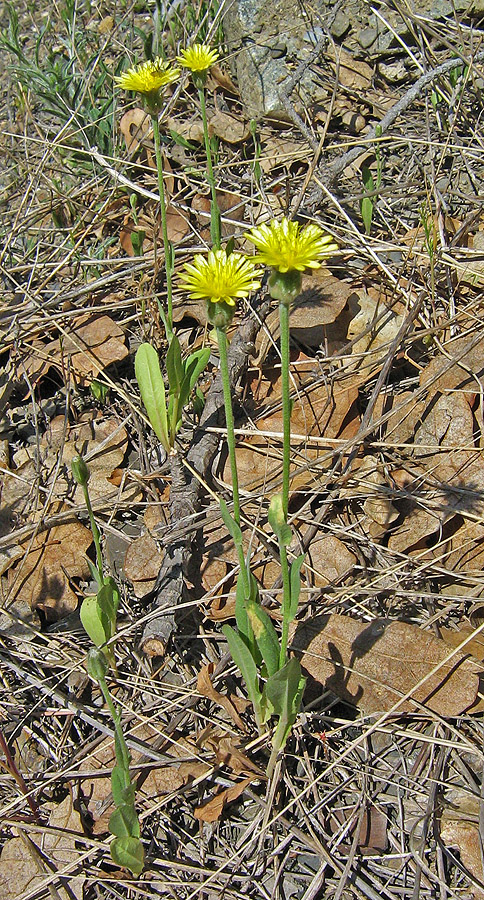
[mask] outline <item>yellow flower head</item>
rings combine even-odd
[[[213,303],[224,303],[230,306],[235,306],[236,299],[247,297],[250,292],[259,288],[261,273],[250,259],[235,251],[227,256],[226,250],[209,251],[207,258],[199,254],[195,255],[193,263],[185,264],[183,273],[179,283],[181,287],[187,290],[191,299],[204,299]]]
[[[177,80],[181,69],[173,67],[158,56],[153,60],[149,60],[139,66],[130,68],[120,76],[116,77],[117,86],[121,89],[137,92],[144,95],[149,94],[154,94],[167,85]]]
[[[210,67],[218,60],[219,54],[217,50],[212,50],[208,44],[193,44],[192,46],[181,51],[181,53],[177,58],[177,62],[182,66],[189,69],[193,73],[198,73],[207,72]]]
[[[254,229],[245,235],[256,247],[258,251],[255,255],[255,260],[272,267],[282,273],[293,271],[303,271],[307,268],[319,268],[322,260],[328,257],[338,249],[331,236],[327,234],[318,226],[314,224],[309,224],[303,227],[297,222],[291,221],[284,217],[280,222],[274,220],[268,225],[264,224]]]

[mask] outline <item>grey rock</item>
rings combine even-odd
[[[289,99],[299,111],[309,103],[323,102],[327,95],[318,78],[318,69],[327,72],[328,66],[325,57],[325,36],[328,31],[340,43],[344,37],[344,48],[358,58],[367,58],[368,49],[374,57],[385,54],[397,43],[396,36],[412,44],[413,40],[406,22],[396,9],[381,3],[378,8],[379,14],[370,13],[367,0],[346,0],[337,8],[334,0],[313,0],[309,5],[296,0],[274,0],[269,4],[264,0],[231,0],[224,14],[224,31],[230,54],[232,70],[238,84],[244,106],[249,117],[256,118],[268,115],[286,120],[290,119],[286,97],[295,72],[303,73]],[[420,0],[418,11],[420,15],[439,20],[452,15],[454,8],[467,17],[480,16],[484,11],[484,0]]]
[[[361,29],[358,35],[358,41],[360,45],[363,49],[368,49],[377,40],[378,34],[377,30],[372,27],[368,26],[362,29]]]

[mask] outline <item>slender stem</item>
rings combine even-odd
[[[235,448],[235,441],[234,422],[227,353],[227,337],[223,328],[217,326],[216,330],[220,356],[220,368],[222,381],[227,432],[227,440],[232,480],[234,511],[234,520],[240,528],[240,504],[237,467]],[[250,587],[249,580],[242,542],[235,541],[244,590],[244,595],[247,600],[250,595]]]
[[[284,516],[287,523],[289,498],[290,466],[291,408],[289,377],[289,306],[281,301],[279,305],[280,329],[281,368],[283,422],[283,469],[282,502]]]
[[[204,140],[207,163],[207,179],[209,183],[211,191],[211,238],[214,249],[217,250],[221,248],[221,233],[220,212],[217,201],[215,180],[212,162],[212,158],[207,118],[205,99],[205,92],[203,87],[198,88],[204,135]]]
[[[116,734],[118,740],[119,748],[123,756],[122,761],[117,760],[118,764],[122,765],[126,771],[129,771],[130,761],[130,756],[122,730],[121,719],[112,699],[109,689],[106,682],[105,678],[98,678],[99,683],[106,703],[109,709],[113,721]]]
[[[279,670],[283,667],[287,661],[287,650],[290,622],[289,617],[290,603],[291,599],[290,594],[290,577],[286,546],[279,542],[279,548],[281,569],[283,593],[282,608],[282,629],[279,662]]]
[[[232,479],[234,511],[234,520],[240,527],[240,505],[237,468],[235,449],[235,441],[234,422],[227,353],[227,337],[224,329],[217,326],[216,331],[220,357],[220,368],[222,381],[227,431],[227,440]]]
[[[100,533],[94,517],[87,484],[82,484],[84,497],[88,513],[96,551],[96,557],[97,567],[99,574],[99,584],[103,585],[103,559],[100,540]]]
[[[152,115],[152,120],[158,180],[162,226],[162,231],[165,259],[165,265],[167,296],[167,315],[166,320],[167,338],[170,342],[173,331],[172,298],[173,247],[168,238],[167,223],[166,202],[163,173],[163,164],[161,150],[160,135],[158,119],[158,115]]]

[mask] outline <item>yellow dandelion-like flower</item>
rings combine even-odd
[[[230,306],[235,306],[236,299],[246,298],[250,292],[259,288],[260,284],[261,271],[257,269],[251,259],[236,252],[227,255],[225,250],[209,251],[207,258],[199,254],[195,255],[193,262],[185,264],[183,273],[179,282],[180,286],[188,291],[191,299],[204,299],[213,303],[224,303]]]
[[[205,72],[219,59],[219,54],[217,50],[211,49],[209,45],[201,43],[192,45],[192,46],[181,51],[181,53],[177,58],[177,62],[182,66],[189,69],[193,73],[200,73]]]
[[[125,90],[134,91],[141,94],[153,94],[162,88],[172,83],[178,79],[181,70],[172,66],[157,56],[154,60],[149,60],[138,66],[130,68],[120,76],[115,78],[118,87]]]
[[[293,271],[301,272],[308,268],[319,268],[322,260],[328,257],[339,248],[331,236],[324,232],[318,225],[310,224],[303,226],[297,222],[291,221],[284,217],[281,221],[273,220],[270,225],[264,224],[254,229],[245,235],[256,247],[258,251],[255,255],[255,260],[272,267],[282,273]]]

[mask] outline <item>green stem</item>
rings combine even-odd
[[[283,428],[283,469],[282,502],[284,516],[287,523],[289,496],[290,470],[291,409],[289,374],[289,305],[280,301],[279,306],[280,328],[281,368],[282,394]]]
[[[280,718],[276,727],[272,743],[272,749],[270,758],[266,770],[266,775],[269,779],[272,775],[277,759],[279,753],[284,744],[287,728],[286,723]]]
[[[224,328],[217,327],[216,331],[220,357],[220,369],[222,381],[227,432],[227,440],[232,480],[234,512],[234,520],[240,528],[240,504],[237,465],[235,447],[234,421],[227,352],[227,338]],[[235,541],[241,574],[243,579],[244,595],[248,600],[250,594],[250,585],[242,542]]]
[[[103,559],[100,540],[100,532],[95,520],[91,503],[87,484],[82,485],[86,505],[89,517],[96,553],[96,561],[99,574],[99,584],[103,585]]]
[[[129,771],[130,761],[130,756],[123,733],[119,714],[114,704],[108,687],[105,678],[98,678],[99,683],[106,703],[109,709],[113,722],[120,749],[123,755],[123,759],[122,764],[126,772]]]
[[[240,528],[240,506],[237,467],[235,449],[235,441],[234,422],[230,382],[228,366],[227,345],[227,338],[224,328],[217,327],[216,330],[220,356],[220,368],[222,381],[227,431],[227,440],[232,479],[234,511],[234,520]]]
[[[211,192],[211,238],[214,249],[217,250],[221,248],[221,229],[220,212],[217,200],[215,179],[213,170],[211,148],[209,135],[205,99],[205,92],[203,87],[199,87],[198,91],[199,95],[204,135],[204,140],[207,163],[207,179],[209,183]]]
[[[173,332],[172,297],[173,251],[173,248],[168,238],[167,223],[166,202],[163,173],[163,163],[162,159],[158,116],[154,114],[151,116],[152,121],[157,169],[161,216],[162,224],[162,231],[165,259],[165,265],[167,296],[167,314],[165,323],[168,340],[170,343]]]

